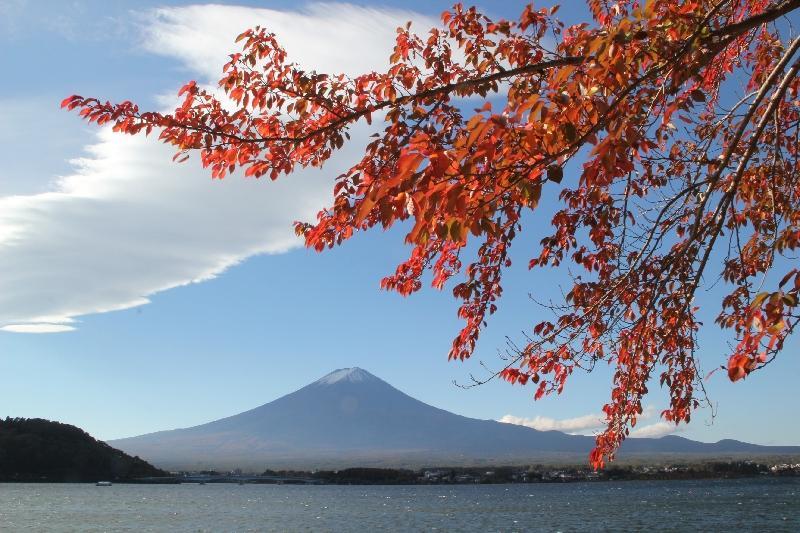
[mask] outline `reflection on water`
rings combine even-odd
[[[0,484],[0,531],[336,531],[401,530],[453,531],[702,530],[706,531],[741,530],[800,531],[800,478],[772,479],[738,480],[459,486],[356,486],[196,485],[115,485],[111,487],[57,484]]]

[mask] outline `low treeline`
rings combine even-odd
[[[748,461],[711,461],[702,463],[647,466],[615,466],[599,471],[594,471],[583,466],[564,466],[534,465],[526,467],[435,467],[418,470],[381,468],[350,468],[338,470],[305,471],[289,470],[267,470],[261,475],[267,477],[305,478],[328,484],[427,484],[504,483],[550,483],[588,481],[647,480],[734,478],[761,476],[800,476],[800,464],[769,465]]]

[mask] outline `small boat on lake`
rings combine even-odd
[[[107,487],[112,486],[112,482],[108,481],[98,481],[97,483],[96,481],[96,486],[101,487]]]

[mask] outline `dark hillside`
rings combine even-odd
[[[132,457],[94,438],[75,426],[42,419],[8,418],[0,421],[0,481],[94,482],[100,480],[121,481],[139,477],[168,475],[138,457]]]

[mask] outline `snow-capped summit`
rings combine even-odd
[[[317,380],[316,384],[325,385],[331,385],[340,382],[352,382],[350,383],[361,382],[371,380],[377,380],[378,378],[366,371],[358,367],[353,367],[347,368],[338,369]]]

